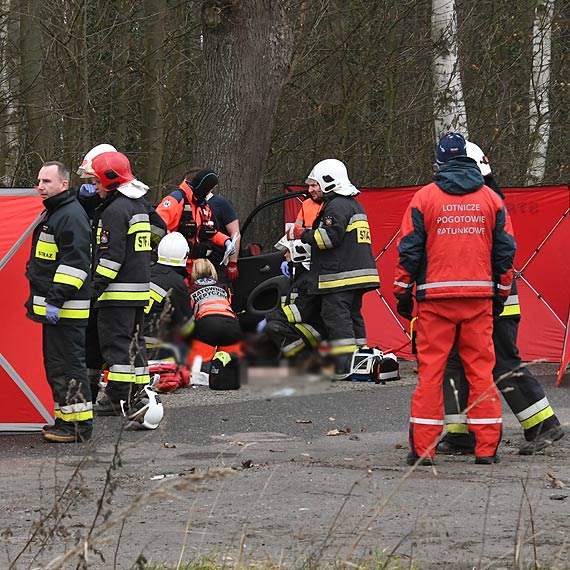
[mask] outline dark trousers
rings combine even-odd
[[[225,346],[232,345],[240,341],[242,337],[238,319],[229,316],[217,315],[210,315],[201,318],[196,321],[196,326],[192,336],[194,339],[213,346]]]
[[[148,382],[148,365],[144,335],[144,307],[109,306],[98,308],[97,325],[99,343],[102,357],[106,364],[109,373],[106,391],[107,396],[116,403],[122,400],[130,401],[140,386]]]
[[[79,421],[91,419],[91,393],[86,371],[85,356],[85,326],[71,325],[55,325],[43,324],[42,329],[43,357],[45,371],[48,382],[51,388],[56,409],[56,415],[65,421]],[[74,406],[72,410],[67,408]]]
[[[518,328],[521,316],[498,317],[494,319],[493,339],[496,361],[493,371],[493,375],[499,391],[523,427],[525,438],[530,441],[534,440],[539,433],[560,424],[552,409],[538,380],[527,367],[521,367],[522,363],[517,345]],[[469,390],[461,360],[454,345],[449,358],[444,377],[444,400],[446,421],[453,425],[455,421],[449,422],[447,418],[456,416],[464,410],[467,404]],[[503,380],[498,379],[507,374]]]

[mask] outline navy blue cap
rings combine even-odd
[[[438,165],[442,165],[454,158],[461,156],[467,156],[466,149],[466,143],[465,139],[461,134],[453,132],[447,132],[439,141],[436,150],[436,161]]]

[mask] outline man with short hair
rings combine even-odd
[[[47,379],[52,391],[56,417],[54,426],[45,426],[41,434],[47,441],[60,443],[85,441],[91,437],[93,415],[91,397],[85,362],[85,331],[89,315],[90,277],[90,243],[91,229],[87,215],[77,200],[75,192],[69,188],[70,172],[61,162],[45,162],[38,174],[38,190],[45,205],[45,216],[35,229],[32,238],[31,254],[27,267],[26,276],[30,284],[30,295],[26,303],[27,317],[34,321],[42,323],[42,338],[44,365]]]

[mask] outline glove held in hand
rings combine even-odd
[[[60,318],[59,313],[59,308],[55,306],[48,304],[47,303],[46,310],[46,318],[47,322],[53,325],[54,325],[58,322]]]

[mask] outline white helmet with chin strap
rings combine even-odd
[[[466,141],[466,155],[477,163],[481,173],[484,177],[491,174],[491,169],[490,164],[488,159],[481,148],[477,145],[469,141]]]
[[[81,178],[90,178],[96,176],[92,168],[92,160],[100,154],[107,152],[117,152],[117,149],[113,146],[109,144],[99,144],[92,148],[85,156],[82,163],[78,169],[76,173]]]
[[[354,196],[360,193],[349,179],[346,167],[340,160],[334,159],[325,159],[315,165],[307,178],[307,182],[310,180],[317,182],[324,194],[332,192],[346,196]]]
[[[157,394],[148,386],[144,386],[143,388],[135,398],[129,409],[125,413],[124,405],[124,401],[120,401],[123,408],[123,412],[130,424],[126,427],[139,427],[145,429],[153,430],[157,428],[162,420],[164,415],[164,408]]]
[[[189,247],[188,242],[184,236],[178,232],[171,232],[162,238],[158,246],[158,258],[157,263],[164,265],[179,267],[185,267],[187,258],[189,254]]]

